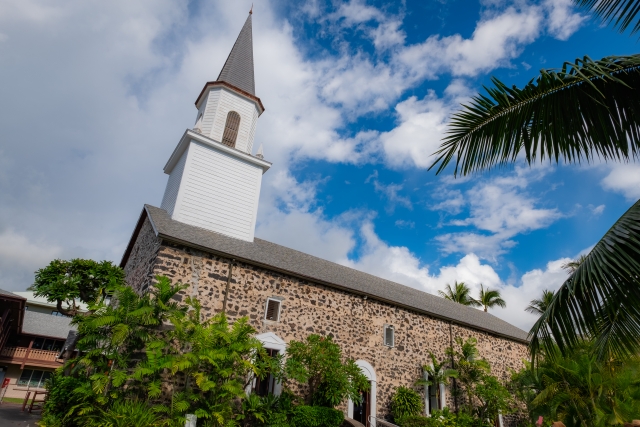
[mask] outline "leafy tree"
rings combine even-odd
[[[77,300],[86,304],[96,303],[98,299],[105,297],[107,292],[125,284],[123,270],[109,261],[96,262],[92,260],[74,259],[68,261],[55,259],[46,267],[36,271],[34,284],[29,288],[38,297],[46,297],[49,302],[55,302],[58,312],[70,316],[76,315],[79,310]],[[69,310],[62,304],[70,306]]]
[[[501,413],[506,414],[511,412],[515,409],[514,400],[510,391],[495,377],[491,375],[485,374],[480,382],[475,385],[475,390],[474,394],[480,404],[475,406],[474,413],[477,418],[481,420],[497,420]]]
[[[188,298],[186,302],[191,309],[186,315],[173,322],[175,328],[169,335],[177,345],[172,350],[170,361],[170,373],[174,379],[184,378],[184,387],[176,381],[171,398],[173,408],[181,413],[192,413],[214,425],[225,425],[234,423],[241,410],[234,402],[240,402],[246,397],[245,390],[253,379],[254,374],[264,376],[264,365],[259,366],[255,363],[258,358],[266,359],[266,353],[260,342],[254,336],[256,331],[248,322],[248,318],[240,318],[230,326],[224,312],[218,314],[207,320],[202,320],[201,308],[196,298]],[[166,372],[160,342],[157,347],[147,349],[147,363],[140,364],[134,373],[134,376],[154,378],[159,374]]]
[[[580,255],[578,259],[565,263],[562,267],[564,269],[570,273],[574,273],[578,268],[586,259],[586,255]]]
[[[68,415],[97,416],[102,408],[110,406],[114,402],[127,398],[137,398],[159,403],[161,399],[162,387],[162,379],[159,372],[152,378],[139,376],[137,372],[150,363],[149,356],[153,361],[160,348],[170,349],[171,345],[164,326],[171,321],[176,323],[186,313],[187,307],[179,307],[173,296],[186,286],[172,284],[167,277],[157,277],[158,281],[153,287],[151,292],[143,296],[138,295],[128,286],[118,286],[114,292],[114,304],[108,304],[103,300],[89,306],[90,310],[85,316],[76,316],[73,321],[77,326],[80,337],[77,344],[79,356],[67,362],[67,366],[73,366],[73,374],[85,381],[74,391],[82,397],[81,403],[71,408]],[[137,365],[139,369],[133,372],[132,368]],[[166,357],[162,360],[168,365]]]
[[[343,361],[342,352],[339,345],[335,343],[331,337],[323,337],[319,335],[313,334],[307,337],[305,341],[290,341],[287,351],[287,358],[284,369],[286,377],[297,381],[302,384],[306,384],[304,400],[308,404],[316,406],[324,406],[333,408],[348,398],[355,402],[360,401],[360,391],[369,391],[370,383],[356,364],[354,360],[350,359]]]
[[[586,56],[572,63],[566,62],[561,69],[546,69],[522,88],[508,86],[494,77],[486,95],[479,95],[452,117],[448,133],[436,155],[437,174],[441,172],[455,159],[454,175],[464,175],[514,163],[522,152],[529,165],[542,161],[573,163],[592,162],[597,158],[625,162],[637,159],[640,151],[640,54],[624,56],[610,56],[597,61]],[[640,200],[622,216],[584,259],[558,291],[553,303],[532,329],[532,351],[534,355],[544,347],[547,357],[555,357],[555,349],[566,355],[584,336],[597,337],[597,355],[602,361],[612,357],[636,355],[640,350]],[[640,0],[574,0],[623,32],[629,27],[634,33],[640,29]]]
[[[76,316],[73,320],[81,337],[78,342],[79,357],[66,363],[71,367],[75,386],[67,403],[60,399],[56,400],[57,404],[46,406],[43,415],[47,427],[82,425],[93,426],[117,426],[116,420],[127,417],[143,425],[163,425],[168,420],[183,425],[185,413],[195,413],[205,426],[231,426],[242,420],[245,389],[255,376],[265,377],[267,369],[274,369],[274,362],[268,362],[266,352],[259,341],[254,338],[255,331],[244,317],[230,325],[224,312],[204,321],[198,300],[188,298],[184,304],[178,304],[174,296],[186,286],[180,284],[172,285],[167,277],[157,277],[157,283],[151,288],[151,292],[141,296],[126,286],[116,287],[111,305],[101,301],[90,305],[90,310],[85,316]],[[53,397],[69,389],[64,381],[52,381],[49,390]],[[259,419],[258,413],[253,413],[249,418]],[[112,424],[106,424],[106,420],[114,420]]]
[[[547,309],[550,305],[552,301],[554,296],[554,292],[549,290],[543,290],[541,299],[537,299],[531,300],[530,304],[524,310],[533,314],[542,315]]]
[[[456,280],[452,289],[450,284],[446,285],[445,291],[438,291],[439,294],[446,299],[466,306],[472,306],[476,307],[481,305],[478,301],[471,297],[471,289],[463,282],[458,283]]]
[[[423,409],[423,399],[414,389],[402,386],[396,389],[391,399],[391,411],[396,422],[401,422],[401,420],[409,416],[420,415]]]
[[[472,413],[474,405],[475,386],[480,383],[490,371],[490,365],[486,360],[480,357],[476,345],[478,339],[471,337],[464,341],[461,337],[456,337],[455,341],[459,350],[451,347],[446,349],[447,356],[451,357],[454,362],[454,367],[458,374],[458,383],[466,394],[466,403],[465,408],[467,413]]]
[[[496,306],[503,308],[507,307],[506,306],[506,302],[501,298],[499,291],[486,289],[484,288],[483,284],[480,284],[481,288],[478,300],[480,306],[484,306],[484,311],[487,312],[488,308],[492,308]]]
[[[436,398],[440,406],[442,406],[442,401],[440,393],[440,384],[447,384],[451,378],[458,378],[458,372],[454,369],[448,368],[446,365],[446,361],[438,362],[437,359],[433,353],[428,353],[432,363],[423,365],[423,371],[428,374],[428,379],[419,379],[414,385],[425,385],[434,386],[436,391]]]
[[[525,368],[512,376],[512,387],[529,410],[532,422],[539,416],[561,421],[568,427],[602,427],[622,424],[636,418],[640,413],[640,364],[637,357],[631,359],[600,361],[596,356],[596,348],[593,342],[583,342],[582,344],[571,348],[570,353],[552,360],[548,358],[540,360],[538,365],[527,364]]]

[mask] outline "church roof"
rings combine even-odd
[[[526,332],[488,313],[452,302],[440,297],[298,251],[257,238],[252,242],[243,241],[173,220],[165,210],[146,204],[136,230],[141,226],[145,216],[149,218],[157,236],[163,239],[231,258],[267,269],[278,271],[311,281],[358,294],[423,313],[439,318],[521,342],[528,342]],[[138,231],[135,231],[121,262],[121,266],[125,265]]]
[[[250,13],[219,75],[217,81],[221,81],[226,82],[254,96],[255,96],[254,66],[253,59],[252,26],[252,14]]]

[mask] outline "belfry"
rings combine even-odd
[[[252,14],[250,13],[217,79],[206,83],[195,103],[198,110],[194,128],[186,130],[164,168],[169,177],[161,206],[175,220],[246,241],[253,241],[262,176],[269,168],[271,164],[263,159],[261,149],[257,155],[252,155],[254,137],[258,118],[265,111],[261,101],[255,94],[252,31]]]

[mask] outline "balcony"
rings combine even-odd
[[[61,365],[61,363],[57,361],[58,351],[54,351],[35,349],[30,349],[26,347],[6,347],[0,351],[0,361],[9,362],[9,363],[41,367],[57,367]]]

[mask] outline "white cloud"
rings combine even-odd
[[[27,236],[12,229],[7,229],[0,233],[0,282],[0,288],[7,290],[19,290],[24,288],[23,283],[31,284],[33,281],[33,272],[40,268],[45,267],[49,262],[62,254],[62,249],[58,246],[50,244],[42,240],[38,241],[30,240]]]
[[[518,286],[504,285],[500,286],[499,289],[503,298],[507,303],[506,309],[498,309],[492,310],[492,313],[528,332],[538,318],[534,315],[525,311],[531,300],[541,298],[543,290],[547,290],[556,291],[567,278],[567,273],[561,266],[572,260],[568,258],[563,258],[558,260],[548,262],[545,269],[535,269],[525,273],[521,278]]]
[[[415,228],[415,221],[401,220],[400,219],[395,221],[395,226],[399,228],[408,228],[412,229]]]
[[[612,164],[609,174],[602,180],[602,185],[605,189],[613,191],[624,195],[627,199],[634,200],[640,199],[640,165],[635,163],[623,164],[617,163],[619,164]]]
[[[587,18],[586,16],[579,13],[575,13],[575,3],[571,0],[544,0],[543,6],[548,15],[547,20],[547,26],[549,33],[559,40],[566,40],[578,30]]]
[[[471,91],[459,80],[453,80],[446,89],[443,97],[439,98],[432,90],[421,100],[413,96],[397,104],[395,108],[397,116],[398,125],[390,131],[379,134],[378,139],[386,164],[392,167],[412,167],[426,168],[432,165],[435,158],[431,155],[438,149],[447,126],[449,115],[458,107],[460,103],[466,101]]]
[[[462,209],[466,204],[466,202],[460,190],[452,190],[445,189],[436,192],[431,196],[435,199],[442,200],[442,201],[431,206],[431,210],[442,211],[454,215],[456,215],[460,213]]]
[[[413,207],[411,201],[408,197],[399,195],[399,193],[403,188],[403,184],[384,184],[379,181],[378,176],[378,172],[376,169],[373,174],[368,177],[365,181],[365,183],[373,183],[376,192],[382,194],[388,202],[387,207],[387,212],[392,213],[397,205],[403,206],[408,209],[412,209]]]
[[[594,216],[596,216],[601,215],[604,211],[606,206],[603,204],[596,206],[590,204],[588,207],[591,211]]]
[[[527,185],[544,177],[548,169],[544,167],[529,169],[517,167],[514,173],[479,182],[464,193],[465,201],[459,200],[462,196],[460,192],[454,194],[459,198],[453,197],[453,208],[446,203],[442,205],[442,209],[449,212],[456,212],[455,208],[467,203],[469,207],[469,216],[464,219],[453,219],[448,224],[462,227],[471,226],[482,232],[463,232],[449,233],[436,237],[444,253],[474,253],[486,259],[495,260],[517,244],[513,239],[516,235],[547,227],[563,216],[556,208],[541,208],[539,200],[526,192]]]
[[[492,14],[478,22],[471,38],[465,39],[458,35],[445,37],[433,36],[428,38],[425,42],[407,47],[398,56],[398,60],[410,70],[410,75],[417,79],[432,77],[437,73],[444,71],[449,72],[455,76],[475,76],[482,72],[486,72],[500,66],[509,65],[509,61],[519,55],[521,50],[524,45],[532,42],[539,35],[542,17],[538,7],[526,6],[520,10],[510,7],[498,13]]]

